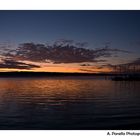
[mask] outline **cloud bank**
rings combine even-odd
[[[40,66],[35,65],[31,64],[27,64],[22,62],[18,62],[13,60],[4,59],[6,60],[3,60],[0,64],[0,68],[14,69],[25,69],[29,70],[33,68],[39,68]]]
[[[92,62],[102,62],[106,61],[105,58],[111,57],[121,52],[122,53],[129,53],[129,52],[124,50],[114,49],[107,47],[105,47],[97,49],[91,49],[85,48],[83,47],[84,43],[78,44],[78,47],[76,44],[74,45],[70,43],[67,42],[61,43],[56,42],[52,45],[37,44],[31,43],[26,43],[22,44],[15,50],[11,50],[6,53],[2,54],[6,57],[10,58],[14,60],[24,60],[38,62],[50,62],[48,61],[55,63],[73,63]],[[99,58],[104,58],[104,60],[102,59]]]

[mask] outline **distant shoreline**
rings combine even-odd
[[[71,73],[57,72],[0,72],[0,78],[3,77],[48,77],[61,76],[59,77],[68,76],[113,76],[116,74],[111,74],[101,73],[97,74],[93,73]]]
[[[0,78],[43,78],[47,77],[51,78],[56,77],[62,78],[60,77],[89,77],[87,78],[92,77],[101,77],[101,76],[105,78],[103,79],[109,79],[115,81],[140,81],[140,74],[130,74],[120,73],[122,74],[116,73],[73,73],[57,72],[32,72],[20,71],[22,72],[18,71],[20,72],[0,72]]]

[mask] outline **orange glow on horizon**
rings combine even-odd
[[[50,63],[41,63],[37,62],[25,61],[19,61],[17,62],[22,62],[28,64],[40,66],[39,68],[25,69],[9,68],[0,68],[0,72],[7,72],[14,71],[12,72],[18,71],[16,72],[25,71],[41,72],[59,72],[74,73],[108,73],[112,71],[109,67],[107,67],[99,68],[99,65],[92,66],[92,63],[91,66],[82,66],[78,63],[62,63],[58,64]]]
[[[60,72],[73,73],[77,73],[75,72],[80,73],[103,73],[103,72],[107,73],[111,72],[111,69],[107,68],[99,69],[95,67],[96,68],[89,68],[91,67],[84,68],[78,67],[80,68],[76,67],[78,68],[74,67],[40,67],[42,68],[30,69],[32,70],[22,69],[14,69],[2,68],[1,67],[0,72],[8,72],[13,71],[13,72],[17,71],[18,72],[26,71],[41,72]]]

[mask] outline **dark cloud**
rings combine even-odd
[[[104,64],[99,67],[106,67],[111,68],[115,66],[116,65],[110,64]]]
[[[79,66],[92,66],[89,64],[82,64]]]
[[[129,53],[129,52],[124,50],[114,49],[107,47],[102,48],[98,49],[94,49],[82,48],[83,44],[81,43],[80,47],[75,44],[74,45],[72,40],[65,40],[67,41],[57,42],[56,42],[52,45],[37,44],[31,43],[27,43],[21,44],[16,50],[8,51],[10,52],[3,54],[7,57],[9,57],[14,60],[26,60],[38,62],[46,62],[49,60],[50,60],[55,63],[73,63],[92,62],[102,62],[106,60],[98,60],[102,57],[106,58],[107,57],[111,57],[116,54],[121,52],[124,53]]]
[[[95,61],[91,61],[96,63],[101,62],[106,62],[108,60],[93,60]],[[84,64],[80,64],[80,66],[93,66],[91,64],[85,63]]]
[[[39,66],[31,64],[27,64],[22,62],[12,61],[14,60],[6,60],[8,59],[4,60],[0,63],[0,68],[4,68],[13,69],[29,69],[27,70],[34,68],[39,68]]]

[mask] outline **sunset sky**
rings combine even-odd
[[[61,72],[91,72],[95,73],[104,72],[111,72],[114,65],[127,64],[140,64],[140,11],[0,11],[0,71],[38,71]]]

